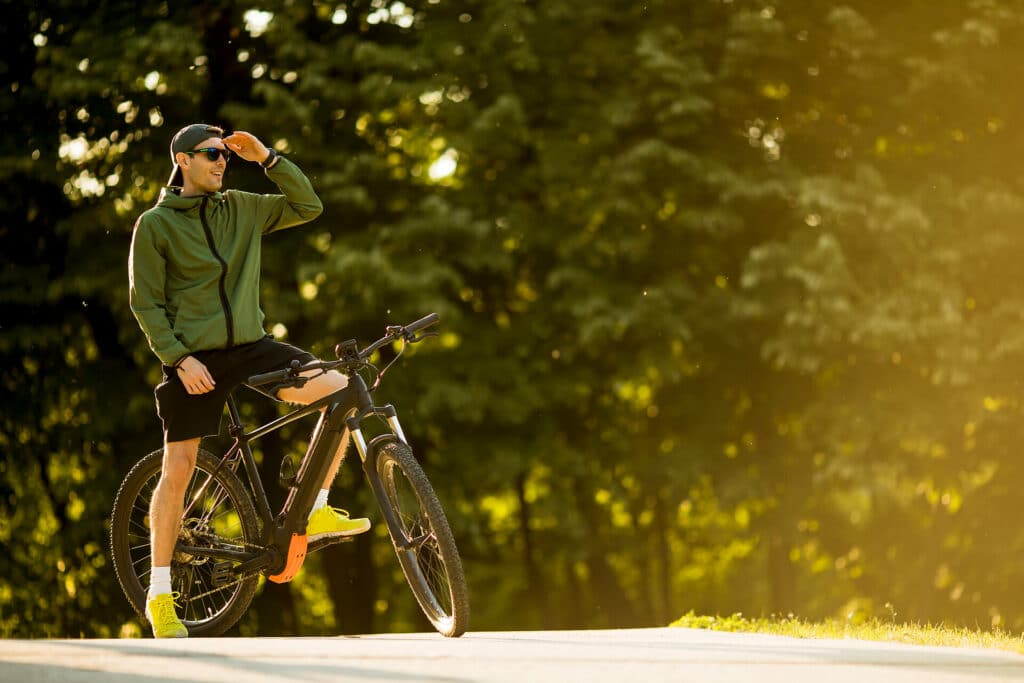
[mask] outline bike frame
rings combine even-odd
[[[349,383],[345,388],[246,432],[233,395],[228,397],[229,433],[234,439],[217,468],[226,466],[236,472],[240,464],[244,468],[263,529],[262,550],[254,551],[189,546],[178,542],[176,551],[240,563],[229,570],[236,575],[261,570],[275,581],[284,582],[290,580],[300,567],[306,552],[305,540],[307,519],[346,430],[350,433],[362,463],[362,468],[399,550],[408,550],[417,546],[419,539],[406,539],[400,520],[387,502],[387,494],[379,476],[373,446],[378,440],[395,438],[407,443],[393,405],[374,406],[365,382],[357,373],[346,373]],[[277,516],[273,514],[249,443],[253,441],[318,411],[322,411],[285,502]],[[379,435],[367,443],[362,432],[362,420],[371,416],[384,417],[392,433]],[[215,471],[186,504],[185,516],[202,496]],[[332,541],[310,545],[308,552],[316,551]],[[302,541],[296,550],[296,538]]]

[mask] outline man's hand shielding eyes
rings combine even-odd
[[[214,390],[215,382],[204,364],[192,356],[188,356],[176,367],[177,374],[189,394],[194,395],[204,394]]]
[[[242,131],[237,131],[222,139],[226,147],[245,160],[260,163],[267,159],[270,151],[260,140],[250,133]]]

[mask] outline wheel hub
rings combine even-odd
[[[198,519],[190,518],[183,521],[178,538],[179,544],[197,547],[208,547],[209,543],[205,541],[205,536],[209,534],[209,528],[207,523]],[[198,566],[208,562],[209,558],[196,556],[190,553],[180,551],[176,551],[173,558],[180,563]]]

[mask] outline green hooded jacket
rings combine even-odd
[[[264,336],[263,314],[258,303],[262,236],[270,232],[308,222],[322,213],[322,205],[306,176],[283,156],[267,173],[284,194],[264,195],[232,190],[187,198],[166,190],[156,205],[142,214],[135,225],[129,257],[130,306],[151,347],[164,365],[173,366],[193,351],[221,349],[258,340]]]

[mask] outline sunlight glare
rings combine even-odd
[[[80,136],[66,141],[62,140],[58,154],[61,159],[75,163],[82,161],[86,156],[89,151],[90,146],[88,141],[84,136]]]
[[[428,174],[431,180],[438,181],[450,177],[455,173],[458,163],[458,155],[456,151],[450,148],[429,167]]]
[[[271,12],[252,9],[246,11],[243,16],[246,29],[252,37],[258,37],[264,33],[275,15]]]

